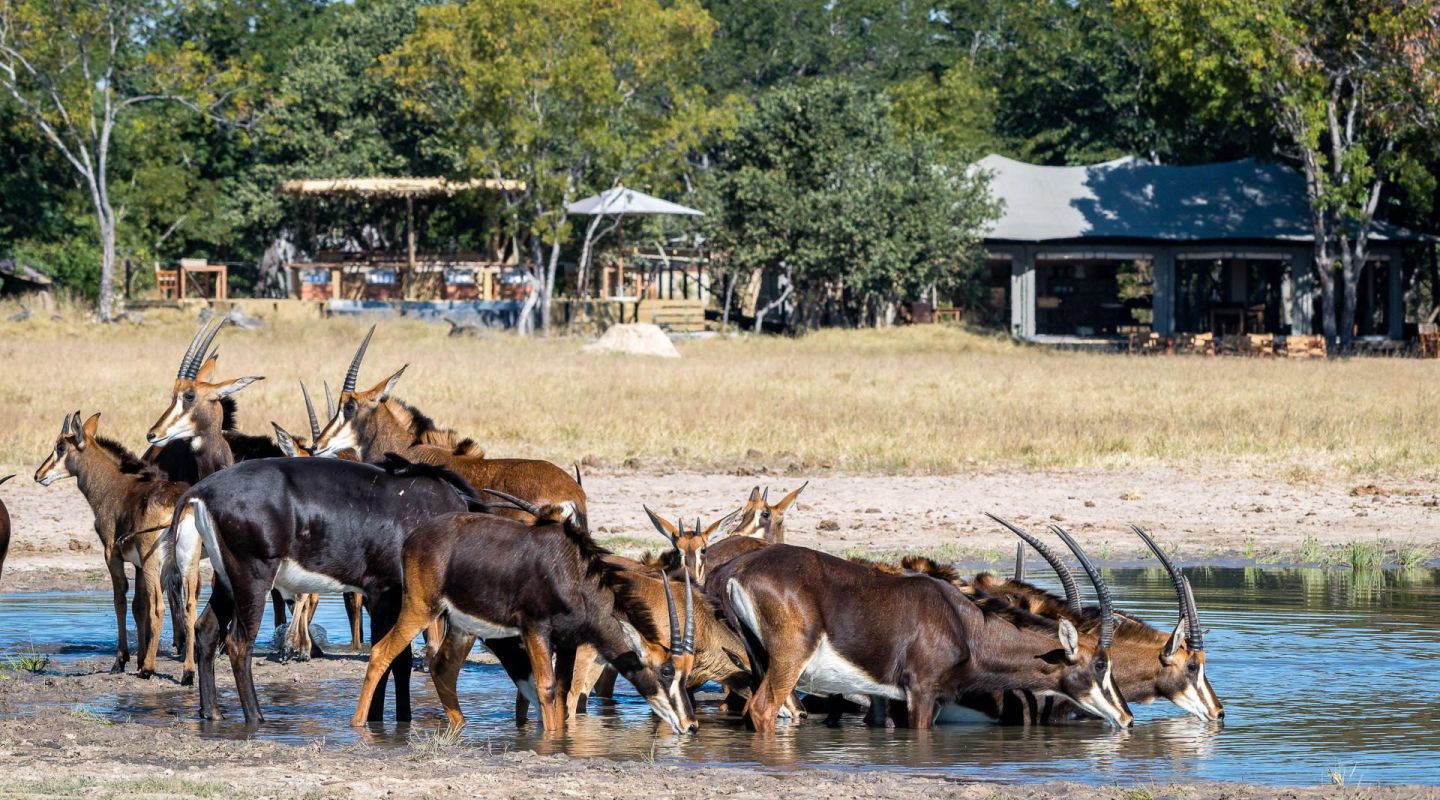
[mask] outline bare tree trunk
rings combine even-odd
[[[1322,241],[1315,244],[1315,269],[1321,290],[1321,329],[1327,343],[1333,346],[1337,341],[1335,284],[1333,264],[1327,244]]]
[[[731,306],[733,299],[734,290],[737,276],[734,270],[728,270],[725,274],[726,278],[726,288],[724,302],[724,306],[722,310],[722,331],[728,330]]]
[[[561,248],[558,239],[552,244],[548,264],[546,268],[541,299],[541,328],[548,333],[551,329],[552,321],[552,302],[558,267],[558,262]]]
[[[113,212],[109,213],[108,201],[104,201],[97,217],[102,241],[102,259],[97,312],[101,322],[110,323],[114,318],[114,287],[116,252],[116,233]]]

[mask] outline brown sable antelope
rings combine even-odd
[[[140,677],[148,678],[154,673],[163,620],[164,598],[162,587],[162,536],[167,528],[176,503],[187,487],[183,483],[165,480],[153,466],[142,462],[117,442],[98,436],[99,412],[81,424],[79,411],[65,418],[53,449],[34,474],[36,482],[46,487],[63,478],[74,477],[94,514],[95,524],[111,579],[118,634],[117,654],[110,672],[122,673],[129,659],[126,618],[127,581],[125,562],[134,565],[137,577],[132,609],[136,624]]]
[[[745,505],[741,510],[741,518],[732,535],[741,536],[752,536],[759,533],[766,543],[785,543],[784,526],[784,516],[786,511],[808,484],[808,480],[774,505],[768,504],[768,487],[762,491],[760,487],[754,487]]]
[[[743,509],[737,510],[713,522],[702,530],[700,519],[696,519],[695,527],[689,531],[684,530],[683,523],[679,527],[656,514],[649,507],[642,506],[652,524],[672,545],[672,549],[657,557],[647,553],[641,559],[641,566],[661,568],[670,577],[678,577],[683,573],[689,574],[699,587],[704,585],[707,567],[709,545],[716,532],[731,522]]]
[[[779,708],[795,689],[822,695],[874,695],[906,703],[908,724],[927,729],[966,693],[988,694],[1018,689],[1061,695],[1085,710],[1124,728],[1134,719],[1112,681],[1108,629],[1113,626],[1108,588],[1098,581],[1104,629],[1096,646],[1083,642],[1072,622],[1044,619],[999,602],[972,600],[951,583],[918,574],[890,574],[809,549],[776,544],[735,559],[711,572],[711,586],[718,588],[726,619],[745,639],[753,670],[762,676],[744,713],[759,733],[773,733]]]
[[[1131,614],[1117,612],[1111,653],[1116,683],[1127,701],[1145,704],[1164,697],[1196,717],[1210,722],[1224,717],[1224,708],[1206,677],[1203,635],[1191,636],[1190,631],[1201,632],[1197,612],[1188,582],[1145,530],[1132,526],[1169,574],[1176,593],[1180,620],[1171,632],[1156,629]],[[1058,574],[1067,596],[1063,600],[1036,586],[1018,581],[1002,581],[983,573],[970,584],[969,591],[1004,600],[1040,616],[1073,621],[1083,636],[1095,637],[1101,626],[1096,608],[1083,608],[1070,570],[1058,556],[1034,536],[1003,519],[989,515],[1035,548]],[[1034,697],[1007,696],[1003,722],[1047,721],[1060,718],[1067,709]],[[1074,540],[1058,526],[1050,526],[1070,546],[1087,571],[1095,568],[1086,555],[1070,544]]]
[[[686,639],[694,659],[686,687],[691,691],[712,680],[728,686],[746,687],[751,679],[743,640],[717,617],[714,608],[690,582],[688,573],[683,573],[680,580],[666,576],[670,593],[686,593],[692,596],[685,603],[681,623],[688,633]],[[631,609],[641,608],[654,628],[660,629],[670,606],[661,576],[653,571],[641,571],[623,565],[617,574],[617,588],[635,601]],[[583,714],[589,697],[599,682],[614,673],[592,647],[583,645],[577,652],[577,663],[567,708]],[[643,639],[640,654],[646,663],[658,669],[666,659],[667,643],[659,639]],[[631,625],[638,632],[647,628],[643,625]]]
[[[246,458],[282,455],[281,451],[265,437],[246,437],[234,430],[235,405],[233,395],[263,378],[254,375],[214,383],[217,355],[205,356],[224,322],[223,318],[212,327],[208,324],[198,331],[183,357],[173,388],[169,405],[145,436],[152,449],[149,454],[173,480],[186,480],[191,483]],[[193,475],[183,474],[185,466],[177,464],[177,455],[171,447],[176,442],[184,442],[192,453]]]
[[[4,502],[0,499],[0,574],[3,574],[3,568],[11,537],[11,524],[9,514]],[[16,476],[12,475],[0,477],[0,485]]]
[[[373,325],[357,350],[348,369],[338,399],[339,407],[313,444],[317,456],[333,456],[347,449],[354,449],[364,462],[381,462],[387,453],[396,453],[412,461],[445,467],[461,475],[478,490],[494,489],[539,505],[562,505],[569,502],[576,510],[578,525],[585,527],[587,520],[585,493],[575,477],[548,461],[526,459],[490,459],[469,440],[461,440],[454,431],[439,428],[427,415],[393,397],[394,389],[406,366],[368,390],[357,389],[359,370],[374,330]],[[505,508],[497,513],[523,519],[523,512]]]
[[[443,613],[449,616],[448,631],[430,673],[452,729],[464,725],[455,687],[460,665],[477,637],[491,647],[498,642],[522,642],[528,667],[500,658],[519,689],[539,707],[543,727],[552,734],[563,729],[577,647],[589,643],[633,684],[654,710],[676,733],[694,731],[696,724],[686,685],[693,660],[693,628],[681,629],[667,583],[670,648],[658,668],[648,665],[637,651],[660,636],[643,607],[622,589],[617,568],[605,560],[606,554],[577,523],[573,507],[562,505],[535,506],[519,499],[491,492],[526,511],[531,524],[487,513],[452,513],[430,519],[410,532],[403,544],[403,598],[395,627],[372,647],[366,678],[352,723],[363,724],[374,693],[389,663],[406,650],[414,636]]]

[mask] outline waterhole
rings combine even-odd
[[[1223,723],[1202,723],[1166,701],[1135,707],[1134,729],[1120,732],[1089,721],[1028,728],[954,724],[926,732],[866,728],[860,716],[847,717],[839,728],[827,728],[817,717],[782,727],[772,739],[759,739],[719,708],[717,693],[701,692],[699,734],[681,739],[660,731],[648,708],[622,680],[614,703],[593,702],[563,738],[541,738],[535,722],[518,731],[513,721],[513,687],[498,666],[468,662],[460,678],[461,702],[469,721],[459,746],[654,760],[658,763],[748,765],[769,770],[808,767],[899,770],[994,781],[1072,780],[1094,782],[1229,780],[1276,784],[1316,783],[1334,770],[1349,782],[1440,784],[1440,570],[1358,573],[1342,570],[1214,567],[1188,570],[1207,632],[1207,673],[1227,711]],[[188,727],[201,737],[243,737],[347,747],[363,739],[380,746],[435,740],[445,724],[427,676],[414,677],[415,722],[405,726],[390,722],[357,732],[348,723],[365,665],[362,655],[347,655],[348,631],[340,598],[325,597],[315,621],[327,630],[337,665],[322,671],[275,663],[256,670],[257,688],[268,720],[256,731],[245,729],[230,681],[222,680],[222,704],[232,719],[208,724],[195,719],[197,696],[165,678],[141,691],[133,674],[104,685],[120,688],[62,702],[117,721]],[[103,667],[114,650],[115,628],[108,593],[43,593],[0,596],[0,662],[33,652],[49,658],[43,669],[62,685],[66,676]],[[1176,607],[1169,580],[1159,569],[1116,569],[1105,571],[1119,606],[1167,629],[1175,624]],[[5,704],[0,715],[29,715],[42,711],[45,701]],[[167,651],[160,671],[179,674]],[[216,668],[223,677],[230,669],[222,657]]]

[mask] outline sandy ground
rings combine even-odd
[[[0,676],[0,717],[0,759],[0,798],[114,797],[329,798],[573,797],[578,798],[791,798],[795,799],[952,797],[970,800],[1097,798],[1112,800],[1282,800],[1381,798],[1435,800],[1440,791],[1432,787],[1320,787],[1278,788],[1226,783],[1147,784],[1138,786],[1090,786],[1068,783],[1010,785],[960,782],[952,777],[799,768],[759,771],[751,768],[675,766],[530,752],[495,755],[475,746],[448,745],[432,737],[410,746],[359,744],[346,747],[326,746],[322,740],[306,747],[251,740],[202,739],[182,727],[110,722],[69,708],[117,690],[138,693],[174,690],[168,680],[99,674],[41,675],[7,672]],[[268,664],[257,677],[273,680],[279,672],[290,672],[292,680],[310,680],[357,668],[349,659],[300,665]],[[43,719],[11,716],[25,707],[42,707]],[[220,671],[221,686],[229,685],[224,670]]]
[[[1221,563],[1233,559],[1287,560],[1308,536],[1330,546],[1355,541],[1416,542],[1440,550],[1440,482],[1309,478],[1300,483],[1256,472],[1162,469],[1017,471],[938,476],[801,474],[779,466],[735,470],[747,474],[706,474],[638,469],[584,470],[595,538],[615,550],[628,553],[664,545],[644,516],[642,503],[669,517],[713,519],[736,508],[754,485],[769,486],[772,500],[808,479],[810,484],[787,516],[787,540],[831,551],[928,551],[974,565],[1008,560],[1015,540],[981,513],[990,510],[1037,530],[1050,521],[1062,523],[1098,558],[1116,564],[1141,557],[1142,547],[1125,525],[1142,524],[1187,562]],[[107,587],[88,507],[72,481],[43,488],[20,476],[0,489],[13,517],[14,534],[3,580],[4,591]]]

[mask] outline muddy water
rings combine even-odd
[[[1092,722],[1027,729],[956,724],[927,732],[867,729],[857,716],[834,730],[813,719],[762,742],[716,709],[715,695],[702,695],[700,734],[681,740],[661,734],[647,708],[621,681],[617,703],[597,704],[558,742],[515,729],[512,719],[513,688],[498,667],[469,663],[461,676],[461,699],[470,722],[464,733],[467,744],[497,750],[522,749],[678,763],[740,764],[780,770],[815,765],[855,769],[895,769],[999,781],[1062,779],[1102,782],[1140,782],[1197,779],[1312,785],[1336,769],[1351,783],[1440,783],[1440,698],[1435,677],[1440,671],[1440,570],[1360,574],[1339,570],[1208,568],[1191,572],[1207,635],[1210,677],[1228,712],[1224,724],[1193,720],[1165,701],[1135,709],[1138,721],[1131,731],[1114,731]],[[353,656],[354,669],[333,680],[290,682],[282,665],[256,671],[267,722],[255,735],[261,738],[342,746],[362,739],[384,745],[433,736],[444,726],[437,700],[423,676],[415,681],[416,722],[406,727],[391,723],[358,733],[346,724],[364,662]],[[0,654],[36,650],[52,654],[51,672],[114,652],[108,597],[92,593],[0,596]],[[205,736],[249,736],[239,722],[203,723],[193,720],[196,699],[188,690],[176,689],[95,696],[86,708],[111,719],[190,727]],[[1107,570],[1120,606],[1163,624],[1174,624],[1173,595],[1163,573],[1153,569]],[[348,639],[340,603],[326,601],[317,619],[340,644]],[[234,693],[226,689],[222,702],[238,716]],[[64,645],[44,645],[58,636]]]

